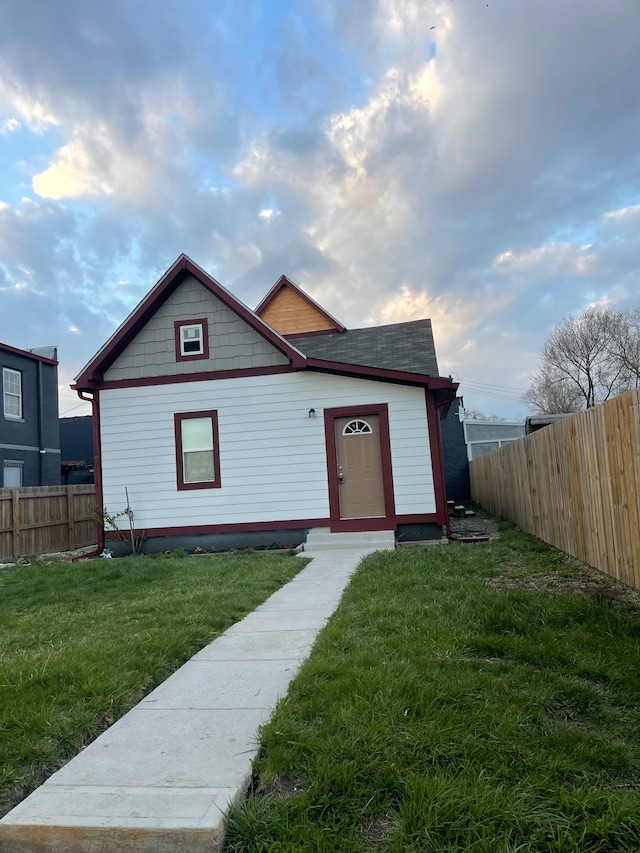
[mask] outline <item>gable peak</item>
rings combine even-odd
[[[282,274],[254,312],[283,336],[294,337],[302,335],[325,334],[345,331],[345,327],[288,277]]]

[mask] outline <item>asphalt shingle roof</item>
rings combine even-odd
[[[382,326],[348,330],[341,333],[300,337],[292,340],[294,346],[309,357],[323,359],[342,363],[362,365],[382,369],[403,371],[434,376],[439,375],[431,322],[428,318],[409,322]]]

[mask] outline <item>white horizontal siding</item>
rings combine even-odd
[[[101,391],[100,395],[104,501],[109,511],[117,511],[125,506],[124,490],[127,486],[137,528],[326,518],[329,512],[323,408],[388,403],[396,511],[401,514],[435,512],[435,503],[424,394],[423,389],[308,372]],[[176,491],[174,413],[217,409],[218,415],[222,489]],[[317,411],[314,420],[307,417],[310,407]]]

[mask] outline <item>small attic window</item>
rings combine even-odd
[[[209,358],[208,326],[206,318],[175,322],[175,337],[176,357],[177,361],[204,359]]]
[[[203,350],[202,329],[201,324],[186,326],[181,327],[181,355],[187,355],[202,354]]]

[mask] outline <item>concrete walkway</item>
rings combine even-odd
[[[319,551],[310,564],[262,605],[195,656],[0,821],[0,853],[202,853],[220,850],[228,807],[244,793],[250,779],[251,763],[257,753],[257,730],[267,720],[310,650],[317,634],[337,606],[350,577],[363,556],[375,548]]]

